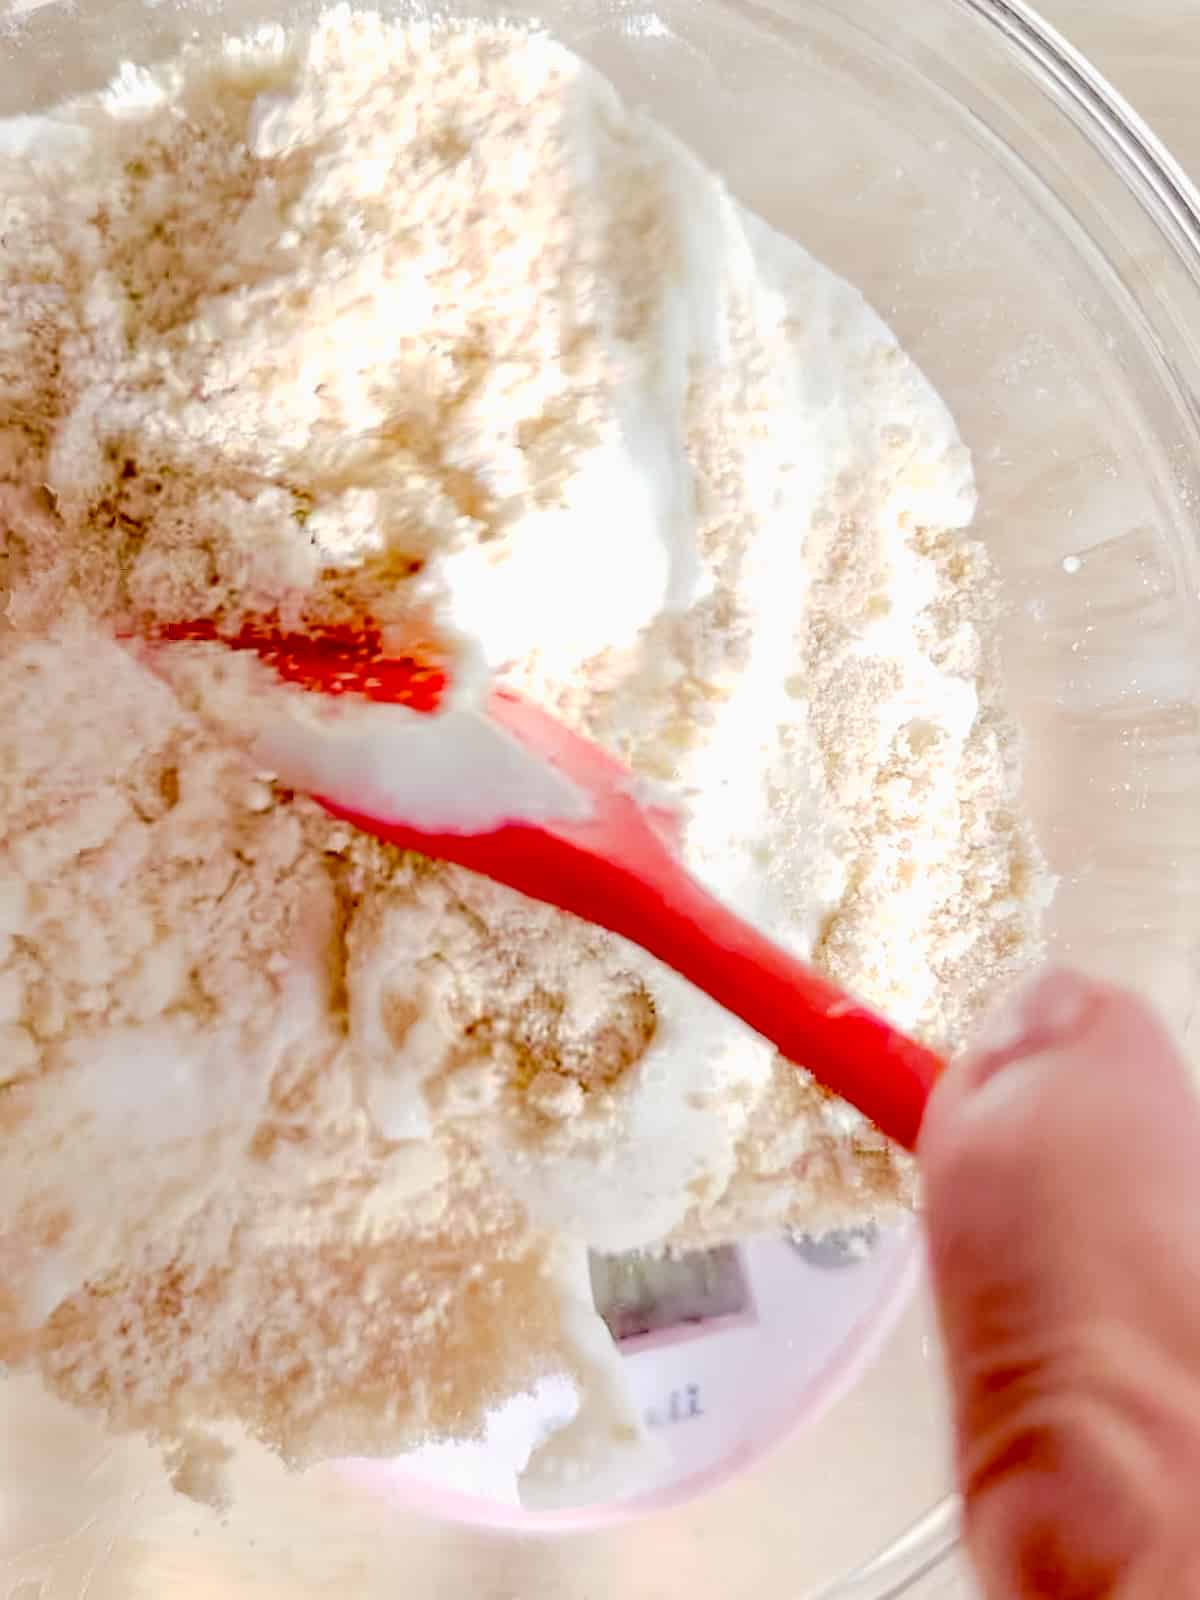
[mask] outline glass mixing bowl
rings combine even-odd
[[[1007,589],[1006,650],[1011,699],[1028,735],[1028,799],[1060,882],[1051,935],[1058,955],[1141,988],[1186,1031],[1196,995],[1195,903],[1200,865],[1193,811],[1200,782],[1197,712],[1200,456],[1200,201],[1156,141],[1096,75],[1017,0],[528,0],[451,0],[441,11],[537,17],[667,123],[727,178],[736,195],[861,286],[943,392],[975,452],[983,501],[979,527]],[[943,1593],[954,1528],[936,1358],[919,1296],[869,1371],[822,1416],[709,1495],[632,1523],[552,1536],[451,1526],[365,1494],[330,1468],[292,1480],[264,1456],[245,1461],[234,1508],[220,1520],[169,1494],[146,1446],[112,1442],[13,1381],[0,1392],[0,1483],[5,1499],[0,1591],[29,1600],[158,1600],[162,1597],[471,1596],[475,1600],[565,1600],[617,1593],[625,1600],[789,1600]],[[185,41],[311,11],[287,0],[131,0],[31,6],[0,36],[0,116],[25,112],[106,82],[122,61],[161,58]]]

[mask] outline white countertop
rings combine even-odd
[[[1200,0],[1042,0],[1039,10],[1093,61],[1152,127],[1194,176],[1200,177],[1200,121],[1194,110],[1196,61],[1200,56]]]

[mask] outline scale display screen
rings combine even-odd
[[[733,1246],[661,1257],[632,1254],[617,1256],[591,1256],[591,1278],[596,1307],[617,1342],[653,1334],[694,1328],[703,1323],[752,1313],[753,1304],[740,1249]]]

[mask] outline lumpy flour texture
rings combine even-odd
[[[942,403],[856,292],[738,207],[717,179],[574,57],[540,35],[400,26],[340,9],[295,36],[273,31],[121,77],[105,94],[0,130],[0,503],[6,607],[0,692],[0,1361],[37,1371],[62,1396],[162,1438],[182,1486],[209,1493],[221,1426],[237,1422],[297,1463],[478,1435],[490,1410],[557,1374],[575,1386],[579,1415],[535,1454],[525,1492],[555,1504],[641,1448],[613,1352],[588,1296],[585,1252],[714,1244],[758,1231],[843,1227],[911,1203],[911,1165],[849,1109],[637,949],[459,870],[385,848],[338,825],[248,753],[231,706],[288,692],[231,674],[221,644],[179,646],[177,670],[152,672],[127,637],[170,623],[270,617],[293,629],[368,621],[398,640],[438,640],[469,683],[497,674],[615,751],[681,805],[688,862],[743,911],[907,1027],[948,1048],[1036,950],[1045,879],[1019,808],[1013,737],[997,702],[987,558],[963,532],[975,509],[970,462]]]

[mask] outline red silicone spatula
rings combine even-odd
[[[330,813],[385,841],[453,862],[624,936],[675,970],[869,1117],[885,1134],[912,1149],[930,1090],[943,1065],[935,1053],[908,1038],[737,916],[692,877],[675,852],[673,818],[638,801],[636,779],[622,764],[536,706],[501,688],[493,691],[487,713],[530,753],[563,773],[592,803],[585,821],[508,822],[482,833],[430,832],[314,796]],[[256,652],[282,679],[318,692],[361,697],[433,713],[448,683],[444,672],[431,664],[384,654],[378,635],[337,631],[298,635],[250,625],[231,638],[204,624],[164,628],[154,636],[166,640],[212,640]]]

